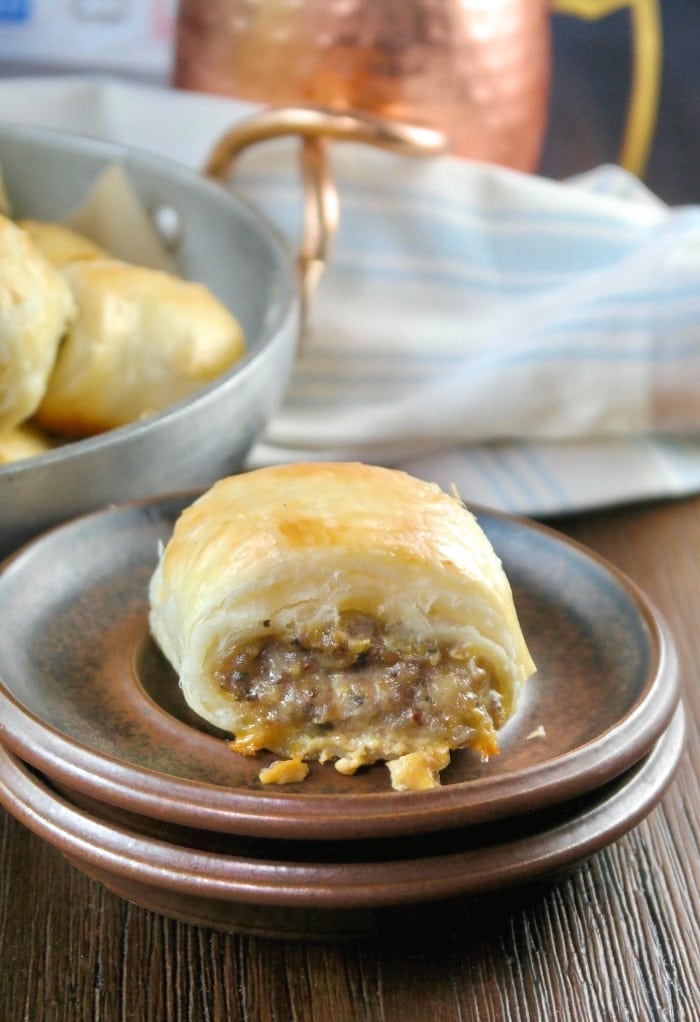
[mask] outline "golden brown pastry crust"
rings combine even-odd
[[[45,453],[53,448],[53,444],[50,438],[32,424],[24,423],[0,434],[0,465],[36,456]]]
[[[75,304],[69,288],[56,270],[34,244],[28,234],[7,218],[0,215],[0,431],[7,431],[32,415],[41,399],[54,364],[61,339],[75,311]]]
[[[498,750],[494,731],[514,713],[523,682],[535,670],[519,625],[508,580],[485,534],[461,501],[401,472],[360,464],[315,463],[265,468],[220,481],[181,515],[150,583],[150,624],[153,635],[177,671],[186,701],[204,718],[235,735],[234,749],[250,755],[263,747],[283,756],[336,761],[337,769],[350,773],[363,764],[422,752],[425,761],[406,763],[396,775],[426,777],[442,768],[446,749],[469,745],[486,756]]]
[[[138,420],[186,397],[226,371],[243,355],[245,347],[242,331],[235,317],[203,286],[162,272],[106,258],[69,263],[61,273],[75,296],[78,312],[65,338],[36,417],[38,422],[49,431],[72,437],[92,435]]]
[[[83,235],[61,224],[30,219],[16,221],[20,227],[25,230],[34,243],[55,268],[59,269],[72,262],[88,259],[105,258],[108,254],[99,246]]]

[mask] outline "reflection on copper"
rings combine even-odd
[[[501,163],[524,171],[536,168],[546,123],[550,63],[549,0],[304,0],[181,0],[177,21],[174,83],[181,87],[234,96],[272,106],[320,105],[339,110],[352,110],[422,124],[447,134],[454,154]]]

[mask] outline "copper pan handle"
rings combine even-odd
[[[329,140],[360,142],[401,154],[420,156],[433,156],[447,151],[447,140],[443,134],[430,128],[353,111],[341,112],[322,107],[281,107],[266,109],[239,122],[218,141],[205,163],[204,174],[216,180],[226,182],[239,154],[250,146],[276,137],[295,135],[300,137],[299,167],[304,193],[304,218],[298,257],[302,311],[302,341],[305,336],[313,294],[327,262],[340,219],[340,200],[329,162],[327,146]]]

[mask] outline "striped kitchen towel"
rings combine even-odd
[[[700,208],[670,209],[619,167],[605,166],[564,184],[487,165],[446,158],[427,162],[339,145],[332,155],[341,198],[342,221],[329,268],[316,296],[306,348],[297,365],[285,406],[252,456],[255,463],[304,458],[356,458],[396,465],[488,505],[541,516],[647,497],[700,490]],[[259,151],[241,171],[238,185],[293,237],[301,198],[283,160]]]
[[[312,458],[358,459],[397,466],[458,491],[469,501],[541,517],[650,497],[672,496],[700,491],[700,207],[669,208],[618,167],[606,166],[564,183],[444,156],[424,161],[344,143],[333,146],[331,159],[341,198],[341,222],[329,265],[315,297],[305,349],[297,364],[284,406],[251,454],[249,465]],[[75,78],[0,81],[0,109],[3,119],[68,128],[146,148],[200,168],[220,134],[252,108],[234,101],[131,83]],[[276,139],[245,154],[231,185],[272,218],[295,246],[300,229],[301,201],[294,141]]]

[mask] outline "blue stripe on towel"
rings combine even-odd
[[[455,205],[449,219],[439,218],[432,203],[412,204],[397,202],[395,193],[369,202],[366,191],[361,191],[362,201],[345,201],[342,207],[341,226],[336,248],[339,255],[363,257],[366,272],[368,258],[376,259],[390,255],[403,263],[407,253],[409,260],[416,246],[407,245],[411,238],[419,240],[423,259],[438,256],[441,262],[468,263],[483,267],[485,258],[505,275],[511,272],[522,273],[523,259],[529,272],[564,274],[600,267],[635,249],[642,238],[648,237],[657,227],[627,222],[612,225],[609,219],[553,215],[542,211],[530,212],[523,210],[506,214],[500,210]],[[257,178],[254,187],[259,204],[286,232],[297,230],[299,221],[299,194],[295,188],[270,187]],[[382,268],[386,274],[390,268],[385,264]]]

